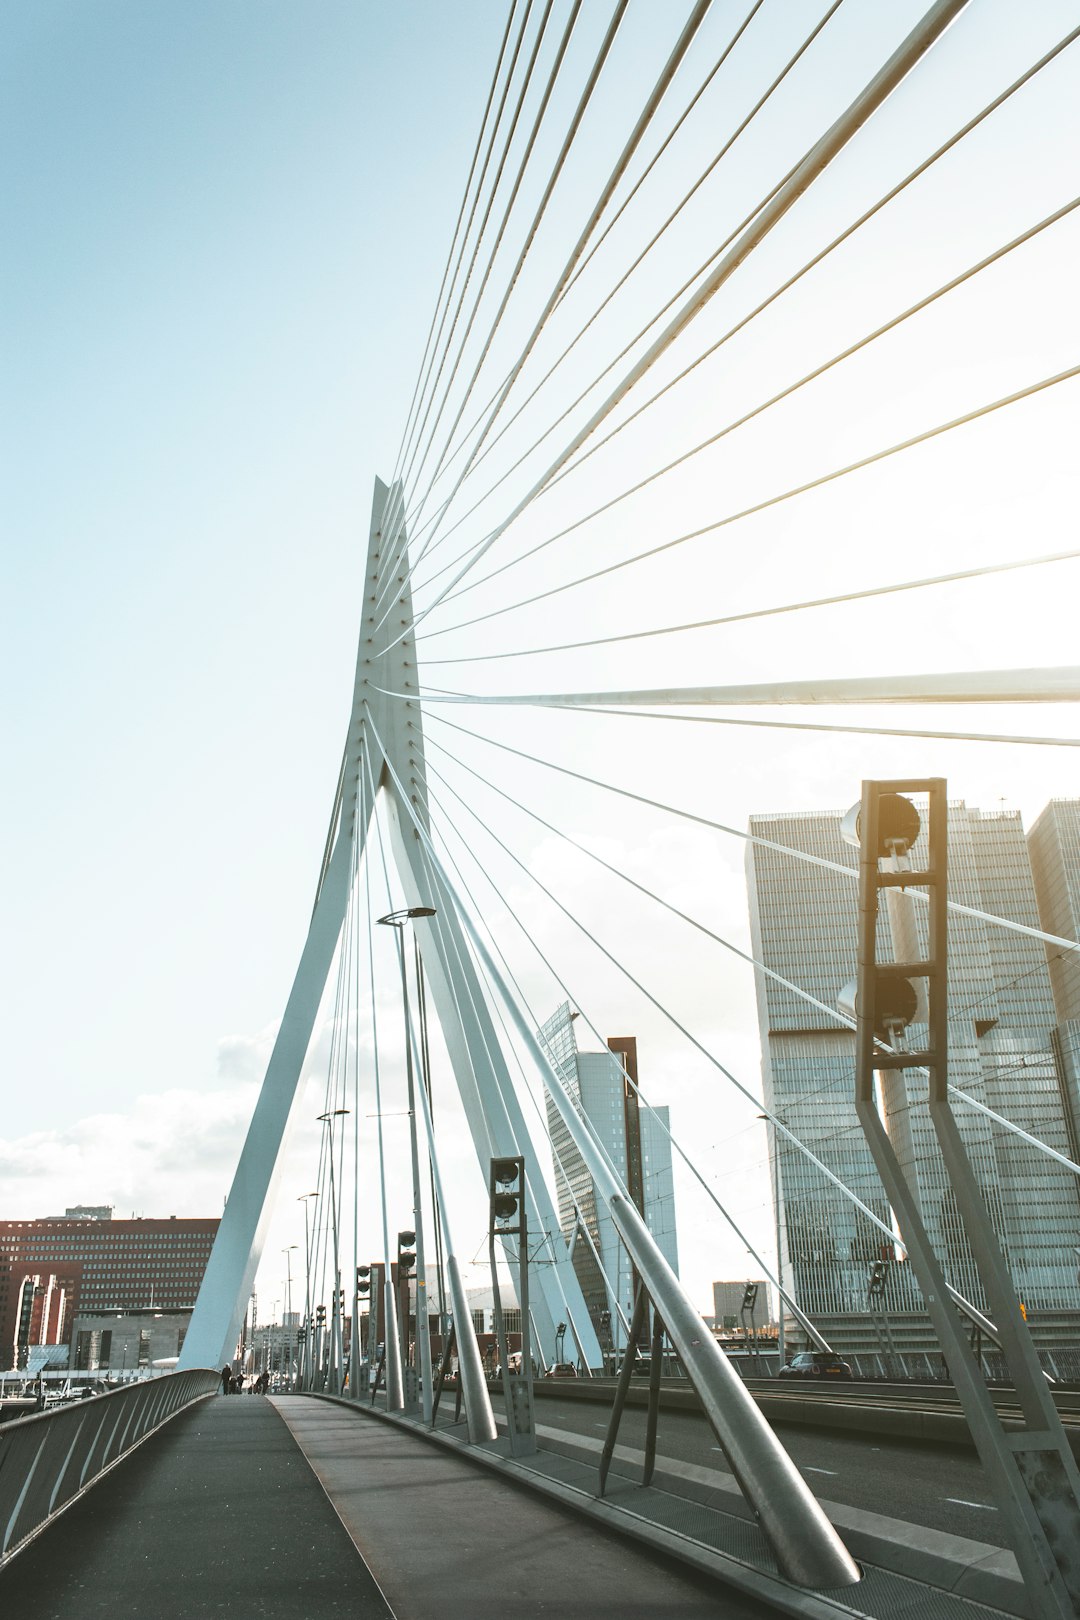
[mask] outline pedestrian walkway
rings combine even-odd
[[[765,1620],[762,1607],[675,1569],[565,1511],[402,1429],[339,1404],[296,1397],[211,1398],[182,1413],[125,1459],[0,1572],[0,1613],[32,1620],[345,1620],[542,1620]]]
[[[272,1397],[400,1620],[533,1620],[556,1616],[561,1620],[763,1620],[774,1611],[672,1567],[578,1517],[400,1428],[341,1404],[298,1397]]]
[[[261,1397],[211,1398],[179,1414],[107,1474],[0,1573],[0,1614],[27,1620],[218,1620],[222,1617],[269,1620],[386,1620],[392,1612],[277,1411]]]

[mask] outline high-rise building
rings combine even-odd
[[[712,1285],[714,1321],[718,1329],[742,1329],[749,1319],[749,1308],[744,1315],[744,1303],[749,1289],[754,1289],[754,1323],[759,1327],[770,1321],[770,1285],[763,1279],[748,1278],[744,1280],[714,1281]]]
[[[76,1314],[87,1317],[134,1310],[190,1311],[194,1304],[218,1227],[218,1218],[109,1220],[97,1213],[23,1221],[0,1221],[0,1370],[24,1364],[33,1345],[71,1344]]]
[[[1051,800],[1028,833],[1028,845],[1041,919],[1046,932],[1075,941],[1080,940],[1080,800]],[[1049,945],[1047,951],[1057,1022],[1053,1037],[1058,1066],[1065,1080],[1066,1118],[1073,1161],[1080,1161],[1080,954]]]
[[[949,920],[950,1082],[988,1107],[1065,1155],[1074,1155],[1071,1120],[1077,1116],[1076,1076],[1063,1063],[1050,975],[1041,941],[953,911]],[[875,1331],[867,1316],[869,1272],[878,1258],[889,1262],[886,1304],[901,1348],[931,1348],[934,1343],[917,1285],[900,1251],[791,1143],[771,1131],[783,1269],[800,1305],[840,1349],[874,1349]],[[753,816],[749,831],[769,843],[747,845],[748,885],[754,957],[831,1008],[856,967],[856,882],[839,873],[789,857],[785,845],[856,870],[856,852],[840,840],[840,814],[798,813]],[[956,1098],[955,1116],[1037,1340],[1049,1345],[1074,1337],[1080,1325],[1077,1249],[1080,1245],[1080,1189],[1076,1175]],[[891,1213],[854,1109],[854,1036],[775,979],[758,974],[757,992],[765,1100],[770,1109],[887,1226]],[[950,899],[1031,927],[1043,926],[1020,816],[1011,812],[982,812],[960,803],[949,808]],[[926,1108],[927,1077],[916,1069],[891,1084],[884,1103],[890,1137],[920,1201],[921,1212],[951,1284],[982,1309],[986,1301]],[[878,923],[882,960],[892,955],[888,918]]]
[[[615,1167],[644,1216],[652,1236],[677,1275],[678,1253],[668,1107],[639,1107],[636,1039],[632,1037],[612,1037],[605,1052],[579,1052],[574,1027],[577,1014],[564,1002],[539,1032],[577,1106],[592,1124]],[[560,1227],[572,1253],[574,1266],[602,1345],[623,1343],[616,1303],[629,1320],[633,1305],[633,1270],[610,1217],[597,1203],[592,1178],[558,1110],[549,1095],[546,1101],[558,1199]]]

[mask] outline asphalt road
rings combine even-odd
[[[974,1451],[893,1441],[878,1436],[862,1440],[847,1432],[836,1433],[786,1424],[777,1427],[778,1436],[817,1497],[1000,1546],[1006,1545],[997,1510],[987,1490],[985,1475]],[[726,1459],[704,1417],[690,1412],[660,1411],[657,1447],[658,1458],[668,1457],[729,1473]],[[598,1403],[545,1398],[536,1402],[537,1423],[602,1439],[607,1429],[607,1407]],[[644,1444],[645,1414],[641,1408],[627,1408],[620,1427],[619,1443],[640,1448]]]

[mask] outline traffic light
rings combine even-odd
[[[871,1299],[879,1298],[884,1295],[887,1280],[888,1268],[887,1262],[879,1260],[874,1263],[868,1282],[868,1294]]]
[[[520,1233],[523,1221],[524,1177],[524,1159],[520,1157],[492,1158],[490,1168],[490,1225],[492,1231],[499,1234]]]
[[[321,1304],[316,1306],[316,1320],[317,1326],[321,1328],[325,1326],[326,1316],[326,1306]]]
[[[397,1241],[397,1262],[399,1279],[411,1276],[415,1270],[416,1260],[416,1235],[414,1231],[399,1231]]]
[[[345,1313],[345,1291],[343,1287],[338,1292],[336,1296],[336,1302],[339,1315],[344,1317]]]
[[[356,1273],[356,1292],[359,1299],[370,1299],[371,1285],[371,1265],[357,1266]]]
[[[300,1348],[306,1343],[306,1328],[301,1326],[296,1329],[297,1339],[297,1347]]]
[[[753,1311],[756,1304],[758,1292],[758,1284],[755,1282],[747,1282],[744,1292],[741,1308],[742,1311]]]

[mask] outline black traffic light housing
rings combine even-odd
[[[357,1266],[356,1273],[356,1292],[359,1299],[369,1299],[371,1290],[371,1265]]]
[[[525,1187],[524,1158],[520,1156],[510,1157],[494,1157],[490,1163],[489,1187],[490,1207],[489,1231],[496,1235],[522,1234],[525,1219],[524,1204]]]
[[[399,1231],[397,1239],[397,1264],[399,1280],[411,1276],[415,1270],[416,1260],[416,1235],[414,1230]]]

